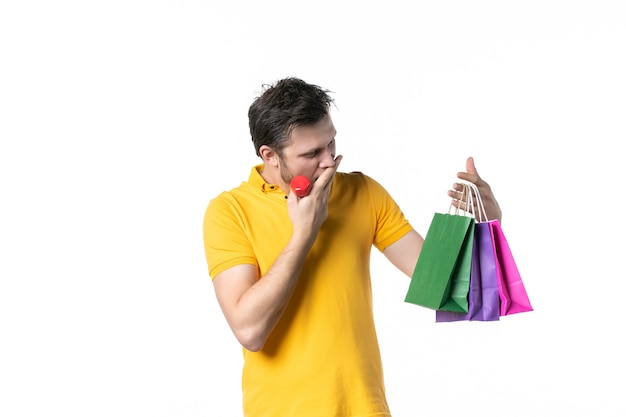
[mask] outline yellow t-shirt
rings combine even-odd
[[[385,394],[382,366],[374,323],[370,277],[370,253],[373,245],[381,251],[411,230],[411,226],[397,205],[381,185],[362,173],[338,173],[333,180],[328,209],[329,214],[307,258],[293,294],[283,315],[259,352],[245,350],[242,380],[244,416],[249,417],[341,417],[390,416]],[[253,168],[249,180],[233,190],[221,194],[209,203],[204,220],[204,242],[210,277],[214,277],[228,268],[245,263],[256,265],[262,278],[289,240],[292,230],[284,193],[275,185],[265,183],[259,172],[260,165]]]

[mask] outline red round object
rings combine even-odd
[[[311,184],[309,180],[306,176],[297,176],[293,178],[290,184],[291,188],[299,198],[301,198],[308,195],[311,190]]]

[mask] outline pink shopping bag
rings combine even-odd
[[[533,311],[531,304],[520,274],[509,246],[500,224],[497,220],[489,222],[491,228],[494,245],[497,266],[498,286],[500,298],[500,315],[503,316],[517,313]]]

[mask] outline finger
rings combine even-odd
[[[466,163],[466,171],[471,174],[477,174],[477,171],[475,167],[475,163],[473,157],[468,157]]]
[[[480,183],[481,179],[476,169],[473,157],[469,157],[466,162],[466,168],[467,172],[457,172],[457,178],[477,184]]]
[[[448,192],[448,196],[456,200],[460,200],[463,198],[464,194],[462,191],[456,190],[449,190]]]
[[[453,187],[454,191],[461,193],[464,193],[466,190],[466,186],[463,184],[458,183],[454,183],[452,187]]]
[[[457,200],[463,199],[467,191],[465,185],[463,184],[458,183],[454,183],[451,188],[453,188],[448,191],[448,196],[454,199],[459,199]]]
[[[335,158],[335,166],[328,168],[321,174],[317,180],[313,185],[314,189],[316,186],[319,182],[319,186],[323,189],[327,188],[332,182],[334,175],[337,171],[343,156],[340,155]]]
[[[334,159],[335,163],[334,167],[330,168],[332,171],[332,172],[333,177],[335,173],[336,173],[343,158],[343,156],[341,155],[339,155]]]
[[[287,204],[290,205],[295,203],[298,199],[298,197],[294,191],[290,188],[289,190],[289,194],[287,196]]]

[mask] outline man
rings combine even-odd
[[[335,155],[335,129],[330,114],[331,98],[328,91],[295,78],[286,78],[268,87],[252,104],[249,110],[250,131],[256,151],[263,163],[252,168],[249,180],[210,201],[204,219],[205,251],[218,302],[231,329],[243,347],[244,361],[242,380],[244,415],[248,417],[390,416],[385,394],[382,366],[373,318],[369,263],[372,244],[397,267],[411,278],[423,243],[423,237],[412,228],[395,202],[381,185],[363,173],[338,173],[342,157]],[[488,184],[481,179],[469,157],[466,172],[457,176],[478,186],[490,218],[501,218],[501,212]],[[296,175],[304,175],[312,181],[310,195],[300,198],[290,191],[290,181]],[[459,206],[458,194],[462,188],[456,183],[449,192],[453,205]]]

